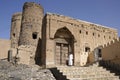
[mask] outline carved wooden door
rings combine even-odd
[[[57,65],[67,65],[68,60],[69,46],[68,44],[58,43],[56,43],[56,50],[55,57],[55,61]]]

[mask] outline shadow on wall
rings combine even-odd
[[[42,46],[41,47],[42,42],[43,41],[39,38],[37,47],[35,55],[35,64],[39,65],[43,64],[41,62],[41,56],[42,56],[41,52]]]

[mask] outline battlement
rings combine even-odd
[[[13,14],[12,17],[21,16],[22,14],[22,12],[17,12]]]
[[[35,9],[35,7],[41,9],[44,13],[44,11],[43,7],[39,4],[37,4],[34,2],[25,2],[24,5],[23,9],[30,7],[34,7]]]
[[[103,47],[107,47],[114,44],[118,42],[120,42],[120,37],[116,39],[113,39],[113,40],[109,42],[104,45],[103,46]]]
[[[47,13],[47,15],[49,15],[51,19],[58,19],[56,20],[66,22],[79,27],[80,26],[84,27],[95,28],[93,29],[97,28],[95,29],[99,28],[97,29],[102,29],[104,33],[104,30],[107,30],[107,32],[112,32],[117,33],[117,29],[113,28],[112,28],[98,24],[90,22],[84,21],[85,20],[75,19],[71,17],[66,16],[53,13]],[[82,26],[83,25],[85,26]]]
[[[18,13],[14,13],[12,16],[12,22],[16,20],[20,20],[22,17],[22,12],[16,12]]]

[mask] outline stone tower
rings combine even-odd
[[[38,62],[38,57],[40,56],[36,56],[40,54],[40,50],[37,48],[40,48],[41,44],[40,45],[41,41],[41,37],[42,25],[42,21],[44,16],[44,12],[42,7],[40,5],[33,2],[26,2],[23,7],[22,18],[21,25],[21,29],[19,42],[18,55],[20,57],[21,63],[26,63],[27,61],[27,64],[33,64],[38,63],[37,60]],[[22,56],[25,54],[28,58]],[[27,59],[26,62],[23,60]]]
[[[17,48],[18,47],[18,43],[20,34],[21,24],[22,13],[20,12],[18,13],[13,14],[11,22],[11,31],[10,35],[11,43],[11,48]]]
[[[23,12],[22,16],[21,29],[20,38],[19,45],[28,45],[32,46],[37,47],[37,43],[39,39],[40,37],[41,39],[41,35],[42,21],[44,15],[43,10],[43,8],[41,6],[33,2],[26,2],[23,7]]]

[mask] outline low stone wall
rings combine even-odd
[[[0,39],[0,59],[6,59],[8,55],[8,51],[10,50],[10,40]]]
[[[18,59],[19,57],[19,59],[18,63],[27,64],[27,65],[31,64],[35,64],[35,59],[34,61],[35,55],[35,49],[36,51],[35,47],[29,45],[28,47],[28,45],[24,46],[26,45],[22,45],[18,47],[18,52],[16,56]]]

